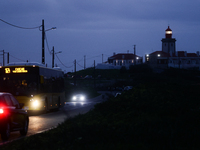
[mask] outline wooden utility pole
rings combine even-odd
[[[95,73],[95,59],[94,61],[94,88],[96,88],[96,84]]]
[[[136,45],[134,45],[134,65],[136,65]]]
[[[7,64],[9,64],[9,51],[7,54]]]
[[[84,55],[84,71],[86,68],[86,55]]]
[[[52,68],[54,68],[54,47],[53,45],[52,54]]]
[[[74,61],[74,85],[76,88],[76,58]]]
[[[45,38],[44,23],[44,20],[42,20],[42,64],[45,64],[45,46],[44,42]]]
[[[5,65],[4,62],[5,64],[4,59],[4,49],[3,52],[3,66]]]

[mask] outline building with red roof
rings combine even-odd
[[[156,68],[167,68],[171,67],[176,68],[182,68],[186,69],[191,68],[199,68],[200,66],[200,60],[199,51],[195,53],[188,53],[185,51],[176,51],[176,39],[174,38],[172,38],[172,31],[169,26],[168,27],[165,31],[165,38],[162,39],[162,51],[156,51],[150,54],[146,54],[145,57],[145,63],[149,64],[151,67]]]
[[[127,67],[125,68],[129,69],[130,65],[135,65],[144,63],[143,62],[143,57],[139,56],[135,54],[131,53],[127,52],[129,53],[121,53],[115,54],[114,52],[113,56],[109,57],[108,56],[108,61],[106,62],[108,63],[98,64],[96,68],[99,69],[121,69],[122,66]]]

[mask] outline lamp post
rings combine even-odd
[[[59,53],[62,53],[62,51],[56,52],[55,54],[54,47],[53,45],[52,54],[52,68],[54,68],[54,56]]]
[[[56,27],[53,27],[49,29],[45,30],[44,24],[44,20],[42,20],[42,27],[41,25],[42,29],[41,32],[42,30],[42,64],[45,64],[45,46],[44,42],[45,38],[45,32],[51,30],[56,29]]]

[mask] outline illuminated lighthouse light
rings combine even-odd
[[[172,31],[166,31],[166,34],[172,34]]]

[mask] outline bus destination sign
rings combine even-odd
[[[16,69],[12,70],[12,73],[27,73],[29,71],[27,70],[23,67],[19,67],[21,68],[14,68]],[[9,68],[5,68],[5,73],[7,74],[11,73],[11,69]]]

